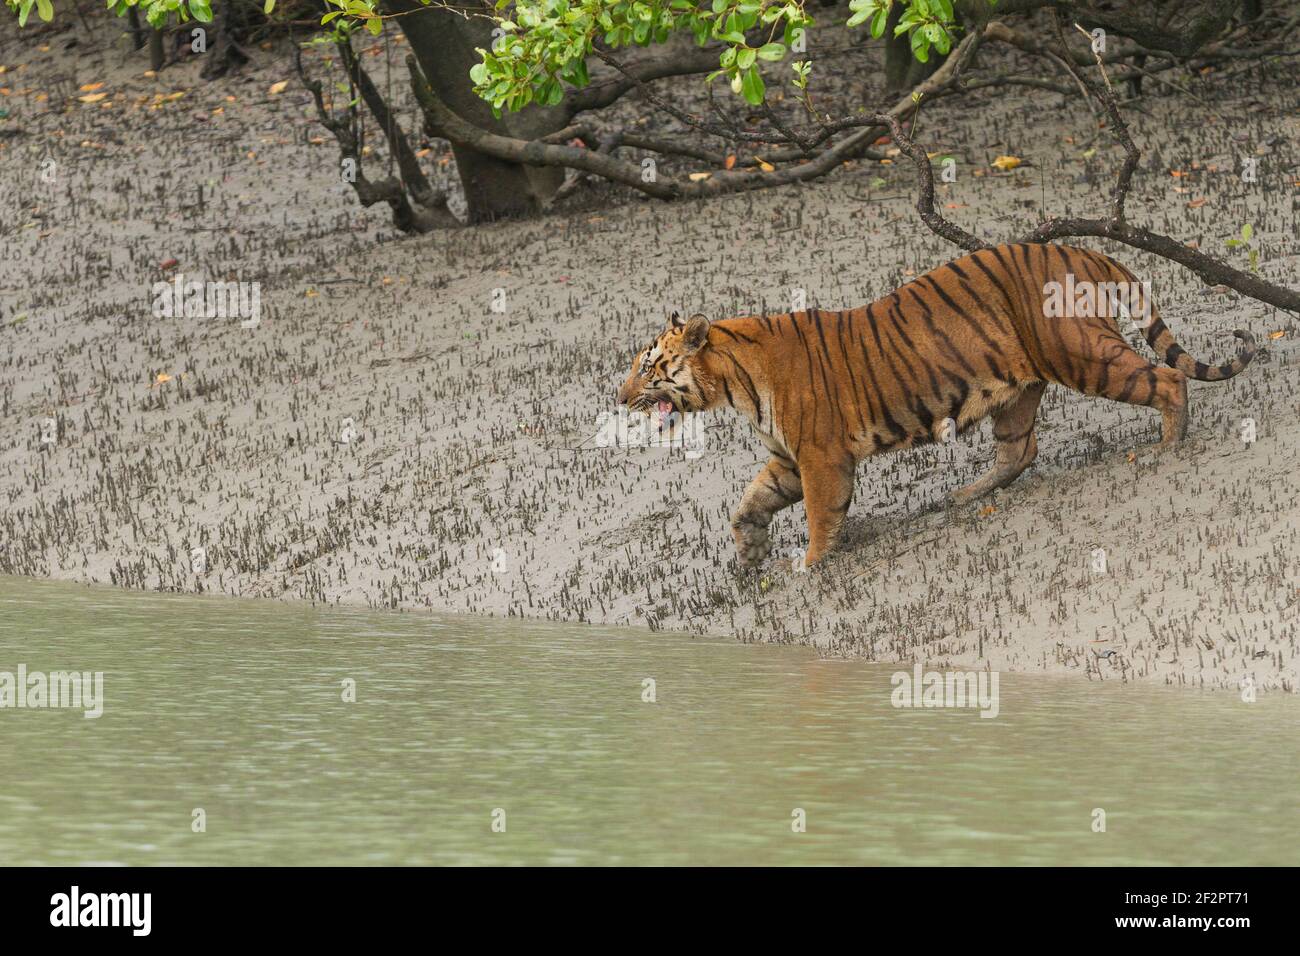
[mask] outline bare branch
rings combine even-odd
[[[890,128],[892,139],[902,152],[915,162],[919,174],[920,190],[916,207],[921,218],[932,231],[944,238],[969,251],[986,247],[987,243],[960,228],[937,212],[934,207],[934,184],[933,173],[927,153],[905,134],[897,118],[889,114],[876,114],[876,120]]]

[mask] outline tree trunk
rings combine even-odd
[[[149,34],[149,51],[151,70],[157,72],[162,69],[165,61],[164,52],[164,35],[161,30],[153,29]]]
[[[395,13],[420,12],[396,18],[428,82],[443,102],[466,121],[499,134],[530,140],[556,131],[567,125],[563,110],[531,106],[518,113],[504,113],[500,120],[493,116],[490,105],[474,94],[468,72],[479,59],[474,48],[491,48],[493,22],[477,15],[468,19],[446,10],[421,4],[418,0],[385,0],[385,11]],[[499,160],[453,143],[454,156],[468,206],[468,219],[473,222],[533,213],[554,196],[565,178],[563,169],[552,167],[533,167]]]
[[[202,79],[209,80],[219,78],[247,62],[250,58],[235,38],[237,30],[243,23],[240,9],[230,0],[225,0],[214,15],[214,21],[208,25],[209,46],[200,75]]]
[[[140,50],[145,44],[144,30],[142,29],[137,7],[133,7],[128,8],[128,23],[132,36],[133,49]]]

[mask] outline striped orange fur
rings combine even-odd
[[[1104,254],[1069,246],[1016,244],[983,249],[933,270],[868,306],[846,311],[819,310],[709,321],[704,315],[678,319],[636,358],[617,399],[632,410],[649,412],[658,404],[686,413],[730,405],[749,419],[772,457],[746,490],[731,522],[741,562],[758,563],[770,552],[768,527],[776,512],[803,499],[809,526],[808,566],[832,550],[850,504],[856,462],[871,455],[940,440],[948,430],[962,431],[992,414],[997,455],[991,472],[952,496],[961,503],[1008,484],[1036,457],[1035,416],[1045,386],[1053,383],[1127,403],[1151,406],[1163,413],[1163,444],[1178,442],[1187,429],[1186,379],[1221,380],[1240,373],[1257,353],[1250,333],[1236,331],[1245,346],[1234,361],[1212,368],[1193,359],[1177,344],[1133,274]],[[1145,339],[1170,368],[1150,364],[1127,343],[1114,308],[1080,309],[1085,314],[1047,315],[1048,289],[1126,288],[1134,293],[1124,306],[1145,328]]]

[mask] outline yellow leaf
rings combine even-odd
[[[268,91],[269,95],[277,95],[284,91],[287,87],[289,81],[279,81],[273,84],[272,84]]]
[[[1285,330],[1280,330],[1269,333],[1269,338],[1272,340],[1276,340],[1281,338],[1285,336],[1286,334]]]
[[[776,169],[774,166],[758,156],[754,156],[755,160],[762,171],[767,172],[772,172]]]
[[[94,92],[103,88],[104,84],[103,82],[92,83],[84,84],[79,87],[79,92],[87,93]]]
[[[1022,164],[1022,160],[1018,157],[1006,155],[1002,155],[997,157],[993,160],[991,165],[1004,171],[1008,171],[1016,168]]]
[[[988,505],[981,509],[980,514],[982,516],[989,516],[995,513],[997,509],[992,505]]]
[[[688,178],[693,182],[698,182],[706,180],[710,178],[711,174],[710,172],[697,172],[689,174]]]
[[[77,98],[84,103],[94,103],[100,101],[109,95],[103,92],[84,95]]]
[[[157,376],[153,384],[156,386],[169,381],[173,378],[169,374],[160,372]]]

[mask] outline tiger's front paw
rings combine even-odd
[[[753,567],[761,563],[769,556],[772,549],[768,528],[751,524],[739,524],[732,527],[735,539],[738,557],[742,565]]]

